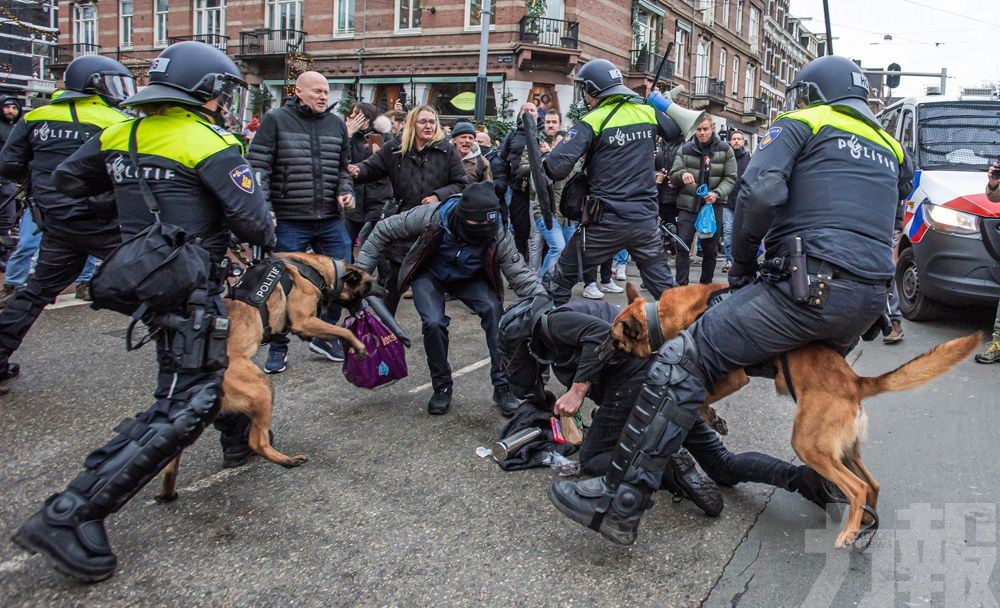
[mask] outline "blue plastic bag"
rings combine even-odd
[[[717,227],[713,206],[712,204],[705,204],[698,213],[695,223],[695,227],[699,239],[705,239],[713,237],[716,233]]]

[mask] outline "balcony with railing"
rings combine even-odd
[[[170,36],[168,39],[169,44],[173,44],[177,42],[186,41],[196,41],[205,43],[225,52],[228,50],[229,37],[225,35],[212,33],[198,34],[184,36]]]
[[[539,17],[523,16],[519,23],[519,41],[526,44],[577,50],[579,43],[579,23],[575,21],[569,21]]]
[[[101,46],[96,44],[88,43],[75,43],[71,44],[56,45],[54,48],[53,61],[52,67],[64,67],[78,57],[89,55],[97,55],[101,53]]]
[[[634,49],[630,51],[630,68],[633,73],[639,73],[651,76],[655,76],[658,69],[663,59],[662,55],[643,49]],[[673,76],[674,70],[674,61],[668,60],[665,65],[662,77],[668,80]]]
[[[257,29],[240,33],[240,45],[239,54],[244,57],[284,55],[294,52],[303,53],[306,34],[304,31],[288,29],[277,30],[273,29]]]
[[[696,76],[694,79],[694,90],[691,96],[693,100],[707,100],[709,106],[716,105],[722,107],[726,107],[726,85],[725,81],[704,76]]]
[[[768,119],[770,114],[768,102],[763,99],[752,97],[744,97],[743,114],[753,116],[759,119]]]

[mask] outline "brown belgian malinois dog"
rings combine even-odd
[[[890,372],[874,377],[858,377],[843,357],[830,348],[819,344],[804,346],[787,353],[787,365],[775,360],[775,385],[778,393],[791,395],[797,400],[797,410],[793,428],[792,447],[801,460],[835,485],[848,499],[850,504],[848,520],[836,541],[836,548],[852,545],[858,537],[864,515],[867,519],[866,525],[878,524],[875,512],[880,487],[863,463],[860,453],[860,443],[867,433],[867,418],[860,401],[884,392],[907,390],[921,385],[945,373],[975,350],[983,337],[977,333],[941,344]],[[669,340],[693,323],[706,309],[713,294],[728,287],[721,284],[703,284],[671,288],[662,293],[656,309],[663,340]],[[649,357],[652,353],[646,313],[646,303],[630,282],[626,287],[629,305],[617,315],[610,329],[611,346],[639,357]],[[716,426],[720,420],[709,405],[744,387],[750,380],[742,368],[716,380],[714,394],[709,394],[700,412],[710,425]]]
[[[356,355],[365,356],[365,346],[347,329],[323,321],[316,315],[322,300],[334,300],[355,312],[372,288],[373,278],[359,268],[323,255],[304,253],[277,253],[279,270],[284,267],[284,281],[273,278],[260,308],[250,303],[232,298],[225,299],[230,328],[227,344],[228,366],[222,382],[223,396],[219,413],[241,413],[250,418],[249,445],[252,450],[269,461],[287,468],[297,467],[309,460],[303,455],[287,456],[276,450],[270,443],[269,430],[272,414],[273,390],[269,377],[250,360],[263,342],[267,332],[280,332],[286,327],[294,334],[304,339],[345,340]],[[165,503],[176,499],[176,482],[180,458],[179,454],[165,469],[162,490],[157,499]]]

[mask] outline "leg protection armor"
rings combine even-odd
[[[155,413],[150,422],[142,422],[138,418],[126,420],[117,427],[119,435],[110,444],[110,455],[96,466],[85,471],[72,481],[66,490],[49,498],[44,507],[25,522],[14,536],[15,542],[29,551],[43,554],[60,572],[86,582],[103,580],[113,574],[118,562],[109,545],[102,519],[120,508],[187,446],[193,443],[219,410],[220,398],[218,382],[211,382],[191,389],[188,400],[174,403],[167,414]]]
[[[575,484],[566,481],[558,482],[550,488],[549,496],[558,509],[570,518],[599,532],[615,542],[628,545],[635,541],[641,513],[653,504],[650,495],[660,484],[662,474],[669,464],[670,458],[680,447],[688,431],[697,419],[697,411],[706,396],[697,362],[697,352],[693,341],[687,332],[683,332],[660,348],[648,370],[645,383],[625,425],[619,443],[612,454],[608,473],[602,478],[596,478]]]

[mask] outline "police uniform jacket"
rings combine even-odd
[[[59,190],[71,196],[85,196],[113,190],[124,237],[132,236],[155,221],[140,193],[136,167],[129,159],[129,136],[136,125],[136,150],[142,173],[160,208],[162,221],[185,229],[189,235],[197,236],[214,259],[221,259],[227,250],[230,230],[243,242],[265,246],[274,243],[274,229],[262,191],[255,183],[251,168],[242,155],[242,146],[235,136],[212,124],[201,115],[181,106],[172,106],[163,113],[115,125],[89,141],[55,170],[53,181]]]
[[[758,245],[763,239],[768,257],[788,255],[790,238],[802,237],[806,256],[828,262],[860,277],[878,281],[891,279],[894,268],[891,251],[893,225],[899,202],[908,192],[913,170],[899,143],[880,128],[834,106],[820,105],[780,115],[761,141],[746,170],[737,204],[733,243],[733,260],[742,265],[754,267]]]
[[[378,260],[382,258],[394,242],[412,243],[401,265],[399,273],[399,290],[404,291],[415,277],[429,268],[439,251],[445,232],[443,211],[449,211],[459,199],[452,199],[443,203],[424,205],[384,219],[377,224],[359,253],[355,264],[367,272],[373,272]],[[519,296],[540,295],[546,292],[537,279],[537,274],[526,265],[517,251],[511,233],[501,226],[497,230],[496,237],[484,244],[480,260],[487,281],[499,300],[503,301],[504,287],[501,273],[505,276],[510,287]]]
[[[337,199],[338,195],[353,194],[352,179],[347,168],[351,161],[351,150],[345,122],[339,115],[330,112],[316,113],[293,97],[285,106],[266,114],[250,145],[247,157],[253,167],[260,186],[279,220],[320,220],[340,217],[341,213]]]
[[[706,183],[711,191],[718,195],[717,203],[724,204],[732,191],[737,179],[737,162],[732,148],[713,134],[711,140],[705,145],[700,144],[696,139],[685,143],[675,157],[670,174],[671,185],[679,189],[676,199],[678,209],[694,212],[699,211],[704,199],[695,193],[700,184]],[[684,184],[682,177],[686,171],[696,179],[694,184]],[[707,175],[705,175],[704,160],[706,156],[710,158]]]
[[[30,111],[14,127],[0,155],[0,176],[20,180],[30,175],[32,194],[43,213],[46,226],[66,233],[85,234],[116,229],[117,222],[112,214],[97,211],[101,206],[86,198],[87,194],[59,192],[53,182],[53,172],[57,166],[107,127],[127,121],[129,117],[111,106],[98,96],[56,101],[51,104]]]
[[[567,179],[578,159],[587,154],[585,166],[590,182],[590,194],[605,204],[603,223],[630,223],[658,217],[657,188],[655,181],[655,149],[658,133],[669,140],[671,130],[666,116],[635,98],[614,95],[604,99],[578,122],[565,139],[542,161],[546,171],[553,180]],[[601,124],[621,101],[625,101],[602,129]]]

